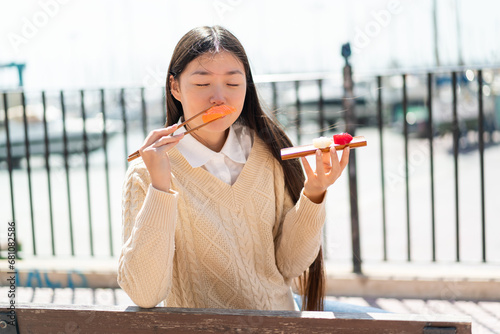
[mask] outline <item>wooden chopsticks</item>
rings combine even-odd
[[[210,107],[196,114],[185,121],[178,125],[178,129],[179,128],[185,125],[192,120],[207,112],[208,110],[212,108],[213,107]],[[220,118],[215,118],[194,128],[190,129],[184,133],[185,135],[197,130],[210,123],[219,119]],[[141,156],[139,150],[138,150],[128,156],[127,160],[128,162],[132,161],[137,158]]]

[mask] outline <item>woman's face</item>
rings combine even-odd
[[[235,107],[237,111],[209,124],[197,131],[201,136],[206,135],[224,132],[233,124],[242,112],[246,91],[246,79],[244,67],[240,60],[231,53],[223,51],[214,55],[212,54],[205,54],[200,56],[189,63],[177,79],[170,77],[171,91],[172,95],[182,104],[185,120],[198,113],[213,106],[225,104]],[[191,129],[203,123],[202,117],[198,117],[189,123]]]

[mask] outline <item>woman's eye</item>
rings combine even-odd
[[[201,87],[206,87],[210,86],[210,83],[198,83],[193,85],[196,85],[194,86]],[[227,86],[232,87],[239,87],[240,85],[241,84],[231,83],[227,83]]]

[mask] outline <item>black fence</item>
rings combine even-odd
[[[331,203],[346,203],[333,209],[339,216],[328,218],[336,222],[327,224],[325,234],[327,256],[333,260],[352,259],[356,271],[361,271],[361,260],[445,261],[500,262],[499,229],[500,211],[493,203],[498,203],[500,180],[497,175],[500,137],[500,70],[496,68],[454,68],[428,71],[354,76],[354,96],[345,96],[341,77],[332,75],[301,75],[267,76],[257,78],[261,98],[297,144],[309,142],[312,138],[350,130],[367,137],[369,147],[354,150],[358,156],[357,170],[360,202],[359,210],[347,211],[348,202],[341,202],[349,195],[342,191],[342,181],[335,191]],[[19,256],[116,257],[121,245],[121,186],[127,165],[127,155],[136,149],[150,130],[163,126],[166,117],[163,87],[131,88],[49,92],[13,91],[3,92],[0,105],[0,179],[2,191],[0,205],[3,222],[16,222]],[[332,229],[350,224],[353,215],[360,220],[360,232],[352,232],[353,244],[361,242],[361,250],[348,253],[345,242]],[[346,98],[353,102],[355,121],[345,121]],[[5,256],[7,227],[0,234],[0,255]],[[444,200],[440,200],[439,189],[448,189]],[[462,157],[466,157],[464,170],[460,170]],[[445,186],[439,183],[451,175]],[[391,170],[397,160],[400,168]],[[462,172],[467,170],[467,178],[462,178]],[[440,242],[439,234],[447,236]]]

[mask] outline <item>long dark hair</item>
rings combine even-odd
[[[240,60],[244,66],[247,83],[247,89],[243,109],[238,121],[252,129],[264,142],[273,155],[280,163],[283,169],[286,187],[294,202],[298,201],[305,179],[299,160],[295,159],[282,161],[280,151],[283,147],[289,147],[293,144],[281,127],[272,119],[265,114],[261,106],[251,72],[249,63],[244,48],[236,37],[226,29],[219,26],[209,27],[205,26],[193,29],[184,35],[178,43],[173,53],[169,67],[166,85],[166,99],[167,115],[166,126],[175,125],[183,114],[182,104],[171,95],[170,88],[170,77],[173,76],[175,80],[190,62],[203,54],[210,53],[214,54],[224,51],[230,52]],[[320,249],[317,258],[307,271],[300,277],[298,287],[303,297],[302,310],[322,310],[324,295],[324,275],[322,250]]]

